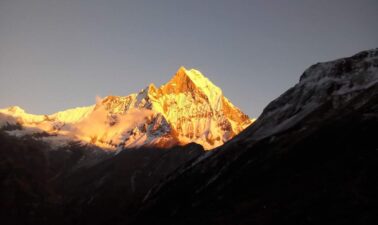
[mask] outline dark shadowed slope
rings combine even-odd
[[[186,163],[198,157],[204,153],[202,146],[195,144],[190,144],[185,146],[179,146],[168,149],[145,148],[135,149],[125,149],[118,154],[94,166],[88,168],[84,168],[66,177],[62,182],[70,182],[62,185],[60,191],[65,194],[64,205],[68,224],[107,224],[127,220],[134,214],[141,204],[142,201],[152,187]]]
[[[228,143],[172,176],[153,190],[132,224],[217,224],[378,224],[378,218],[378,133],[378,48],[360,53],[349,58],[313,65],[302,75],[299,83],[268,105],[258,120],[250,127]]]
[[[166,149],[147,148],[135,149],[126,149],[117,154],[107,152],[92,146],[85,146],[75,143],[59,149],[52,149],[48,144],[34,139],[31,135],[20,138],[8,135],[4,130],[0,130],[0,208],[1,224],[49,224],[106,224],[110,221],[119,221],[119,218],[124,219],[134,214],[147,192],[162,179],[182,165],[204,153],[203,149],[200,145],[194,144]]]
[[[26,136],[19,138],[8,135],[4,130],[0,130],[0,210],[1,224],[51,224],[51,219],[54,218],[54,224],[63,224],[61,219],[65,216],[62,210],[63,193],[58,191],[57,185],[63,177],[78,170],[84,166],[90,166],[99,162],[109,157],[109,154],[99,149],[82,146],[76,143],[72,143],[63,148],[52,150],[48,144],[35,139],[31,136]],[[13,129],[10,126],[5,129]]]

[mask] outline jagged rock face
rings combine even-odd
[[[93,106],[71,109],[51,115],[32,115],[15,106],[1,111],[1,113],[13,116],[24,126],[40,129],[41,131],[56,134],[61,134],[100,146],[111,149],[130,147],[150,146],[169,147],[176,145],[183,145],[193,142],[200,144],[206,149],[213,149],[229,140],[253,122],[248,116],[243,113],[228,100],[223,95],[222,91],[198,71],[193,69],[187,70],[182,66],[169,82],[159,88],[152,84],[138,93],[125,96],[109,96],[100,100]]]
[[[153,86],[149,86],[148,98],[152,103],[152,109],[161,113],[168,121],[172,128],[178,136],[176,137],[183,143],[188,143],[194,140],[208,149],[218,146],[229,140],[251,123],[251,120],[237,108],[230,103],[223,95],[221,90],[213,84],[198,71],[194,70],[186,70],[181,67],[174,77],[168,83],[157,89]]]
[[[165,140],[160,140],[155,142],[170,143],[170,146],[177,144],[187,144],[191,142],[195,142],[202,145],[207,149],[211,149],[220,145],[229,140],[241,131],[251,123],[250,119],[223,96],[221,89],[217,87],[213,84],[198,71],[194,70],[187,70],[181,67],[170,81],[159,88],[152,84],[137,94],[133,94],[125,97],[110,96],[103,99],[95,108],[103,106],[110,114],[126,114],[129,110],[140,109],[146,109],[154,112],[153,118],[146,122],[148,126],[146,131],[151,138],[150,134],[155,133],[154,138],[159,140],[163,135]],[[151,126],[150,121],[160,121]],[[150,132],[152,127],[155,132]],[[158,117],[161,119],[152,119]]]

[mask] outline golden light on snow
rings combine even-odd
[[[223,95],[222,91],[196,69],[187,70],[181,66],[171,80],[166,84],[158,88],[153,83],[138,93],[127,96],[109,96],[102,99],[97,97],[95,105],[70,109],[50,115],[33,115],[27,113],[19,107],[11,107],[0,111],[2,113],[14,117],[27,128],[24,132],[35,132],[39,130],[51,134],[58,135],[111,149],[119,147],[136,147],[144,145],[167,147],[177,144],[184,144],[195,142],[202,145],[206,149],[211,149],[223,144],[248,126],[253,122],[227,99]]]

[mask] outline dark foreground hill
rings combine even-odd
[[[28,136],[21,138],[7,135],[5,131],[0,131],[0,218],[1,224],[97,224],[104,224],[120,215],[134,215],[142,199],[151,188],[166,176],[174,171],[180,166],[202,154],[204,149],[199,145],[193,144],[182,147],[176,147],[169,149],[151,149],[147,148],[133,149],[126,149],[118,154],[109,153],[95,147],[83,146],[76,143],[57,149],[53,149],[47,144]]]

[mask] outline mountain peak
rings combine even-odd
[[[229,140],[252,122],[249,118],[223,96],[221,89],[215,85],[199,71],[195,69],[186,70],[182,65],[169,82],[158,88],[152,83],[138,93],[134,93],[127,96],[108,96],[98,101],[95,105],[67,110],[50,115],[35,115],[27,114],[21,109],[7,110],[6,114],[22,119],[23,123],[27,126],[56,134],[60,134],[105,148],[119,148],[154,145],[159,146],[183,145],[193,142],[200,144],[206,149],[212,149]]]
[[[175,73],[171,79],[167,84],[172,83],[184,83],[190,81],[190,77],[188,75],[188,71],[184,66],[180,66],[176,73]]]
[[[189,92],[193,93],[194,92],[199,91],[208,98],[210,102],[216,101],[221,95],[222,97],[222,92],[220,88],[215,85],[198,70],[194,69],[187,70],[185,67],[181,66],[177,71],[170,81],[164,85],[160,88],[163,93],[173,93],[177,94],[178,93]]]
[[[185,73],[186,72],[186,68],[184,66],[180,66],[177,72],[177,73],[180,72],[184,72]]]
[[[198,70],[191,68],[193,69],[187,70],[184,66],[180,66],[176,73],[173,77],[169,83],[172,81],[177,82],[175,83],[182,82],[186,82],[190,81],[194,83],[198,88],[205,88],[203,87],[209,88],[220,89],[216,86]]]

